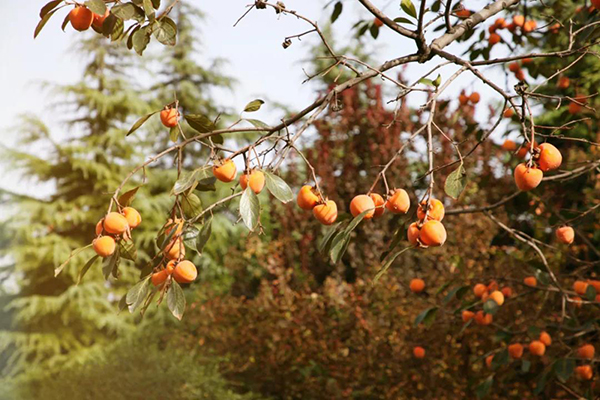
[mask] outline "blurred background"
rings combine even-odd
[[[460,326],[426,333],[411,323],[437,289],[448,288],[448,282],[468,282],[474,275],[503,276],[502,266],[509,262],[517,268],[533,264],[530,256],[505,252],[508,239],[475,214],[449,218],[447,229],[453,233],[444,249],[401,256],[375,291],[369,282],[380,265],[380,257],[397,230],[404,231],[406,221],[393,215],[357,230],[344,260],[336,265],[317,251],[323,228],[292,204],[284,205],[261,193],[263,235],[250,234],[238,221],[237,204],[228,204],[214,214],[213,233],[202,255],[190,255],[199,271],[199,279],[185,289],[188,307],[182,322],[175,320],[164,306],[151,306],[144,317],[117,311],[118,300],[139,278],[140,266],[157,252],[154,238],[167,217],[176,173],[172,159],[163,159],[146,170],[147,180],[132,204],[144,218],[135,235],[139,262],[124,261],[121,279],[105,282],[100,266],[93,266],[82,281],[78,276],[90,253],[75,256],[58,278],[53,270],[68,257],[71,250],[91,242],[96,222],[104,215],[111,194],[132,168],[169,145],[168,133],[154,117],[133,135],[124,135],[140,116],[162,108],[176,93],[183,111],[233,120],[246,103],[258,97],[267,103],[253,117],[271,124],[311,103],[333,83],[338,70],[303,83],[308,75],[327,66],[318,39],[308,34],[284,50],[283,38],[306,31],[307,25],[293,17],[255,10],[233,26],[246,9],[248,0],[205,2],[181,1],[172,14],[180,29],[176,47],[150,46],[143,57],[92,32],[60,31],[61,16],[53,17],[35,41],[32,36],[44,1],[21,2],[2,1],[0,84],[0,134],[2,138],[0,249],[0,399],[317,399],[472,398],[482,370],[469,357],[495,339],[456,334]],[[369,187],[378,171],[421,123],[422,96],[415,95],[395,104],[393,86],[378,78],[343,93],[341,112],[326,111],[300,143],[317,170],[327,194],[345,211],[351,198]],[[372,17],[348,1],[344,13],[331,29],[332,2],[288,0],[286,6],[319,23],[339,53],[356,55],[374,65],[412,50],[413,44],[382,28],[376,40],[368,31],[359,37],[356,21],[372,24]],[[494,93],[465,73],[441,96],[438,125],[453,132],[455,141],[470,140],[485,130],[503,106]],[[463,198],[446,206],[478,205],[502,197],[514,160],[495,144],[519,133],[507,120],[464,166],[474,172]],[[389,171],[394,186],[408,188],[414,201],[426,188],[423,142],[418,139]],[[292,156],[281,173],[295,191],[311,178],[300,158]],[[546,229],[518,216],[528,209],[528,199],[510,201],[514,222],[528,226],[533,234],[548,235]],[[425,277],[431,291],[416,302],[407,295],[407,283],[416,276]],[[186,169],[202,165],[210,154],[200,147],[190,146],[185,161]],[[433,62],[392,72],[405,82],[414,82]],[[436,163],[452,161],[456,154],[449,142],[436,143]],[[201,194],[206,206],[231,193],[232,183]],[[462,90],[479,92],[483,99],[477,106],[460,106],[456,99]],[[484,69],[486,76],[509,89],[516,83],[500,69]],[[431,361],[418,362],[410,356],[413,345],[430,343]],[[444,178],[452,171],[442,170],[436,178],[435,196],[442,199]],[[391,16],[400,13],[397,1],[379,4]],[[236,146],[256,138],[249,134],[226,139]],[[575,182],[567,193],[576,193],[590,182]],[[444,80],[457,70],[450,67],[439,70]],[[468,51],[470,43],[457,43],[452,51]],[[508,54],[508,49],[494,48],[492,55]],[[384,128],[393,118],[397,106],[396,124]],[[441,313],[438,318],[452,320],[452,314]]]

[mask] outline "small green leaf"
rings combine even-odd
[[[588,301],[595,301],[597,293],[596,292],[595,287],[590,284],[587,287],[585,295]]]
[[[39,15],[41,19],[43,19],[45,15],[51,11],[55,8],[61,3],[64,1],[62,0],[52,0],[42,7]]]
[[[118,201],[119,205],[123,206],[121,207],[126,207],[130,206],[134,199],[136,194],[140,187],[138,186],[126,192],[119,196]]]
[[[434,84],[432,80],[427,78],[422,78],[417,82],[423,84],[430,86],[434,86]]]
[[[270,193],[276,198],[283,203],[287,203],[295,198],[291,189],[283,179],[276,175],[268,171],[263,171],[265,176],[266,186]]]
[[[177,41],[177,26],[175,22],[171,19],[167,17],[163,17],[155,22],[155,29],[153,30],[153,34],[158,41],[164,45],[171,46],[175,46]]]
[[[412,248],[413,247],[406,247],[406,248],[399,250],[388,256],[384,263],[380,269],[376,274],[373,280],[373,284],[374,284],[384,275],[395,260],[397,257],[406,251]]]
[[[126,298],[126,302],[128,306],[130,313],[132,313],[142,304],[149,292],[150,288],[150,276],[140,281],[130,289],[127,293]]]
[[[270,129],[269,125],[259,120],[255,119],[244,119],[248,122],[251,123],[254,127],[259,128],[266,128],[263,130],[267,131]]]
[[[574,371],[575,367],[575,360],[571,358],[564,358],[557,360],[554,364],[553,368],[554,372],[559,380],[564,383],[570,378]]]
[[[195,225],[187,225],[185,229],[182,233],[182,237],[184,242],[187,247],[195,248],[195,243],[200,231]]]
[[[240,213],[245,224],[251,232],[256,228],[259,221],[260,211],[260,205],[259,200],[257,196],[252,189],[248,186],[244,191],[241,198],[240,203]]]
[[[533,394],[538,395],[544,391],[542,390],[544,390],[550,374],[550,371],[545,371],[540,374],[537,379],[535,384],[535,388]]]
[[[457,299],[460,299],[469,290],[469,286],[461,286],[453,289],[447,293],[447,294],[442,301],[442,304],[445,305],[447,304],[456,296]]]
[[[260,99],[256,99],[247,104],[244,109],[244,112],[254,112],[259,110],[264,102],[264,101]]]
[[[136,261],[137,257],[137,249],[133,241],[131,240],[127,241],[125,240],[121,240],[119,244],[120,250],[120,254],[122,258],[127,259],[132,261]]]
[[[103,16],[105,13],[107,8],[104,2],[104,0],[88,0],[83,4],[90,10],[94,13]]]
[[[495,354],[492,360],[491,367],[494,371],[503,366],[509,363],[509,356],[508,351],[507,349],[503,349],[503,350]]]
[[[441,82],[441,76],[439,73],[437,77],[433,83],[433,84],[436,88],[440,86]]]
[[[118,4],[111,8],[111,13],[123,20],[135,19],[139,21],[140,17],[145,18],[143,10],[131,3],[126,3],[122,4]]]
[[[120,246],[118,246],[115,251],[112,255],[104,259],[103,264],[103,273],[105,280],[108,280],[111,274],[116,278],[118,277],[118,268],[120,264]]]
[[[154,17],[155,13],[154,7],[151,0],[143,0],[142,2],[142,6],[147,17]]]
[[[466,184],[466,172],[462,164],[456,169],[456,170],[449,174],[446,180],[444,188],[446,194],[452,198],[457,199],[460,195],[464,189]]]
[[[126,136],[128,136],[136,130],[140,128],[151,116],[159,112],[155,111],[142,117],[136,121],[127,133]]]
[[[169,137],[172,142],[176,143],[178,139],[179,135],[179,127],[177,126],[173,126],[175,127],[171,127],[169,131]]]
[[[195,217],[202,212],[203,208],[201,199],[197,195],[193,193],[184,194],[181,199],[181,203],[183,211],[187,217],[191,219]]]
[[[99,255],[97,255],[88,260],[88,261],[80,271],[77,278],[76,285],[79,285],[87,272],[98,258],[99,258]]]
[[[70,21],[70,14],[67,14],[64,19],[61,25],[61,28],[64,33],[65,31],[65,30]]]
[[[330,18],[331,22],[332,23],[333,23],[338,19],[341,14],[343,10],[343,4],[341,1],[337,1],[339,2],[336,2],[335,6]]]
[[[414,23],[410,20],[406,18],[402,17],[398,17],[394,19],[394,22],[398,23],[402,23],[414,25]]]
[[[529,372],[531,366],[531,362],[523,358],[521,366],[521,370],[524,374],[525,373]]]
[[[182,319],[185,310],[186,304],[185,296],[182,289],[178,283],[174,280],[171,280],[171,285],[168,291],[167,296],[167,304],[170,311],[172,312],[173,316],[180,320]]]
[[[339,229],[342,224],[342,222],[338,222],[330,227],[329,228],[327,232],[321,241],[319,245],[319,250],[322,254],[326,254],[329,253],[331,247],[332,241],[337,233],[338,231],[338,227]]]
[[[490,299],[485,302],[483,306],[483,310],[485,313],[493,315],[498,311],[499,307],[497,303],[493,300]]]
[[[210,132],[216,130],[216,126],[214,124],[209,118],[204,115],[200,114],[190,114],[184,116],[189,125],[194,129],[200,133],[205,133]]]
[[[133,47],[137,54],[141,56],[146,48],[150,41],[150,32],[147,26],[134,32],[132,36],[132,41]]]
[[[427,327],[431,325],[435,319],[438,309],[438,307],[432,307],[425,310],[419,314],[416,318],[414,322],[415,327],[422,323]]]
[[[494,375],[492,374],[484,381],[476,387],[475,392],[476,396],[480,399],[486,397],[488,394],[493,384],[494,380]]]
[[[202,254],[203,249],[210,237],[212,232],[212,218],[209,218],[204,224],[196,240],[196,249],[200,255],[201,254]]]
[[[45,25],[51,17],[58,9],[55,9],[51,11],[44,15],[37,25],[34,32],[34,39],[37,37]],[[68,15],[67,17],[67,23],[68,21]]]
[[[72,258],[84,250],[91,247],[92,245],[93,244],[89,244],[89,245],[82,247],[76,249],[72,251],[66,261],[64,262],[58,267],[54,270],[54,275],[55,277],[59,275],[66,265],[69,263]]]
[[[175,183],[173,188],[171,192],[172,195],[178,195],[184,193],[190,189],[196,184],[197,180],[198,169],[192,171],[183,173]],[[206,166],[202,168],[207,168]]]
[[[417,17],[417,13],[414,5],[411,0],[402,0],[401,3],[401,8],[410,16],[416,19]]]
[[[348,246],[349,245],[350,237],[349,233],[345,230],[340,232],[333,238],[330,251],[330,258],[334,264],[340,261]]]
[[[374,39],[378,39],[377,38],[379,34],[379,26],[372,24],[369,29],[369,31],[371,35]]]

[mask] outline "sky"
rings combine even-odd
[[[201,61],[219,58],[227,60],[224,72],[238,80],[234,91],[216,93],[220,105],[241,110],[251,99],[262,98],[268,102],[261,111],[260,120],[277,123],[280,115],[269,105],[269,101],[285,104],[293,109],[301,109],[315,100],[314,85],[301,83],[305,77],[302,67],[308,67],[308,52],[318,41],[315,34],[305,35],[300,42],[294,39],[291,47],[285,50],[281,45],[285,37],[301,33],[311,29],[306,23],[292,16],[276,16],[273,10],[253,10],[234,28],[234,23],[245,11],[251,0],[233,0],[205,2],[194,0],[206,15],[205,25],[201,28],[202,54],[197,55]],[[0,68],[0,139],[2,144],[11,146],[18,131],[16,121],[19,114],[32,114],[41,117],[56,135],[66,134],[58,116],[48,107],[52,97],[40,89],[39,83],[46,81],[58,84],[72,83],[79,79],[84,64],[69,49],[79,35],[91,35],[95,32],[78,33],[69,26],[64,34],[59,27],[67,11],[59,11],[47,24],[37,39],[33,40],[33,31],[39,20],[38,11],[48,0],[35,0],[19,1],[19,7],[14,7],[14,1],[0,0],[0,12],[3,22],[0,27],[0,54],[4,55]],[[413,51],[414,43],[387,29],[382,29],[378,41],[366,41],[367,51],[373,52],[374,64],[378,65],[387,60]],[[352,34],[351,27],[360,18],[371,18],[370,14],[356,4],[346,1],[345,11],[334,25],[334,43],[341,43]],[[287,7],[325,26],[332,12],[332,5],[325,9],[326,0],[285,0]],[[479,82],[475,82],[470,74],[462,74],[441,98],[457,97],[461,88],[467,86],[480,92],[485,102],[500,100],[497,94]],[[35,185],[25,185],[18,175],[5,173],[0,164],[0,188],[31,194],[41,190]],[[391,16],[401,16],[399,1],[373,1]],[[408,78],[417,79],[430,65],[411,66],[404,72]],[[486,76],[497,77],[497,82],[505,82],[499,71],[486,71]],[[441,70],[442,78],[448,78],[457,68],[449,67]],[[478,117],[484,121],[487,107],[481,105]],[[501,56],[502,48],[492,49],[492,56]],[[421,100],[415,95],[414,106],[418,107]],[[482,2],[470,1],[473,9]]]

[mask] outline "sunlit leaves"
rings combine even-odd
[[[80,271],[77,278],[76,285],[80,284],[83,278],[88,271],[99,257],[100,256],[96,255],[90,259],[84,266]]]
[[[256,99],[247,104],[244,109],[244,112],[251,112],[258,111],[264,103],[264,101],[260,99]]]
[[[127,133],[126,136],[130,135],[132,133],[141,127],[150,117],[159,112],[160,111],[155,111],[153,112],[148,114],[140,118],[135,122]]]
[[[120,204],[123,208],[124,207],[130,206],[135,197],[136,194],[140,187],[138,186],[126,192],[119,196],[118,200],[119,206]]]
[[[204,115],[200,114],[189,114],[185,115],[185,119],[191,127],[200,133],[205,133],[213,131],[217,128],[216,127],[212,120]]]
[[[291,189],[283,179],[276,175],[272,173],[267,171],[263,171],[265,176],[266,186],[270,193],[276,198],[282,202],[286,203],[294,199],[294,195]]]
[[[100,15],[104,15],[107,9],[104,0],[88,0],[83,4],[94,13]]]
[[[58,9],[55,9],[45,14],[39,22],[36,27],[34,31],[34,39],[37,37],[45,25],[51,17],[57,10]],[[67,23],[68,21],[68,15],[67,17]]]
[[[466,172],[462,164],[459,167],[451,173],[447,177],[444,188],[446,194],[452,198],[457,199],[465,188],[467,179],[466,178]]]
[[[144,27],[135,31],[132,35],[132,44],[135,51],[141,56],[146,48],[150,41],[150,37],[151,31],[148,27]]]
[[[142,305],[148,294],[150,290],[150,277],[147,277],[139,282],[131,288],[129,290],[126,295],[126,300],[125,300],[130,312],[132,313],[141,305]]]
[[[156,39],[161,43],[168,46],[173,46],[176,44],[177,32],[177,26],[173,20],[167,17],[161,19],[154,22],[153,29],[153,34]]]
[[[88,245],[80,248],[78,248],[72,251],[66,261],[65,261],[58,267],[54,270],[54,275],[55,277],[59,275],[67,264],[71,261],[71,259],[81,252],[92,246],[92,244]]]
[[[185,296],[182,289],[178,283],[174,280],[172,280],[167,295],[167,305],[172,314],[179,320],[181,320],[183,316],[185,310],[186,304]]]
[[[257,196],[252,189],[248,186],[244,191],[241,197],[240,202],[240,212],[243,221],[250,231],[254,231],[254,230],[258,224],[260,212],[260,205],[259,200]]]
[[[199,254],[202,254],[204,247],[208,241],[211,235],[212,231],[212,218],[209,218],[203,225],[196,239],[196,249]]]
[[[417,13],[414,5],[411,0],[402,0],[401,3],[401,7],[403,11],[404,11],[410,16],[414,18],[417,18]]]

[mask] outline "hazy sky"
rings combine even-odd
[[[219,93],[218,104],[240,109],[250,100],[258,97],[279,102],[297,109],[304,107],[315,98],[314,87],[300,83],[304,78],[302,67],[306,67],[307,50],[317,42],[314,34],[305,36],[301,42],[297,41],[286,51],[281,47],[284,37],[304,32],[311,27],[291,16],[277,17],[272,10],[254,10],[234,28],[233,24],[244,12],[251,0],[226,0],[216,1],[186,0],[195,2],[207,16],[201,35],[203,48],[198,60],[210,60],[218,57],[228,60],[225,73],[237,79],[238,83],[233,92]],[[38,82],[69,83],[79,79],[83,65],[74,53],[68,53],[69,46],[81,35],[91,35],[95,32],[77,33],[69,26],[64,34],[59,27],[66,12],[61,10],[53,16],[37,39],[33,41],[33,31],[39,20],[38,11],[48,0],[18,1],[18,8],[14,1],[0,0],[0,13],[3,22],[0,26],[0,52],[3,56],[0,66],[0,133],[3,144],[10,144],[18,131],[14,129],[15,117],[21,113],[31,113],[42,117],[56,134],[66,129],[58,123],[60,119],[46,107],[51,98],[40,90]],[[374,48],[377,64],[414,50],[414,44],[387,29],[382,29],[379,40],[365,42]],[[286,6],[313,20],[319,20],[321,27],[328,22],[332,8],[322,9],[326,1],[316,0],[286,0]],[[361,17],[372,18],[353,2],[345,1],[346,7],[340,20],[334,25],[335,39],[341,43],[352,34],[349,29]],[[32,193],[15,177],[7,177],[0,169],[0,187],[22,192]],[[463,74],[442,97],[457,96],[460,88],[471,84],[473,78],[468,74]],[[374,1],[392,16],[401,15],[397,1]],[[482,99],[499,101],[498,95],[478,82],[472,86],[482,93]],[[277,123],[278,115],[267,107],[259,117],[265,121]],[[406,69],[406,76],[416,78],[427,66],[417,65]],[[453,66],[442,70],[442,77],[447,78],[456,70]],[[498,74],[499,82],[505,82],[497,72],[485,71],[489,77]],[[493,49],[492,55],[501,55],[503,50],[499,47]],[[480,117],[485,118],[485,107],[480,106]],[[482,4],[478,1],[467,2],[475,7]],[[415,96],[415,107],[421,105]]]

